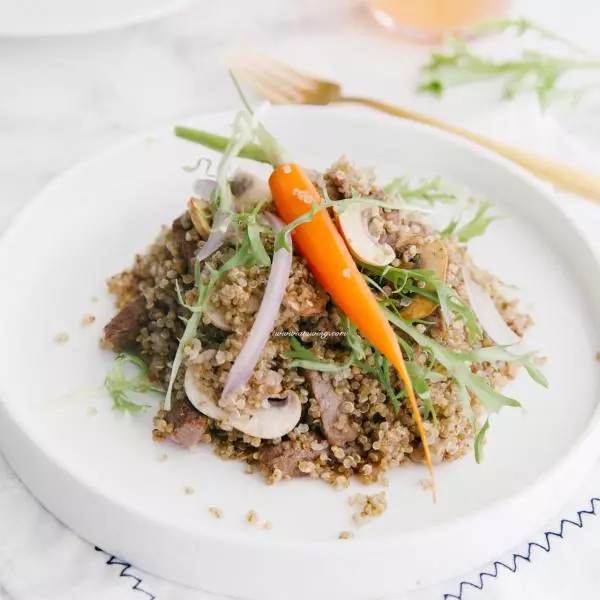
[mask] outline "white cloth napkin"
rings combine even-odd
[[[0,600],[216,600],[215,596],[181,587],[141,572],[115,557],[106,554],[83,541],[48,514],[21,484],[4,459],[0,456]],[[399,597],[394,600],[499,600],[592,598],[592,590],[600,590],[600,519],[595,518],[600,505],[600,465],[598,465],[582,488],[575,492],[571,503],[542,530],[493,564],[486,564],[452,581]],[[473,112],[464,124],[500,139],[590,169],[600,164],[600,138],[585,140],[570,133],[578,122],[549,115],[543,117],[529,98],[519,105],[503,105],[492,111]],[[578,220],[587,236],[600,231],[600,208],[564,194],[564,209]],[[0,220],[0,231],[8,224]],[[585,131],[595,130],[591,125]]]

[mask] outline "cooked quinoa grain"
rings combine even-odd
[[[208,511],[213,517],[217,519],[221,519],[223,516],[223,511],[220,509],[216,507],[209,507]]]
[[[82,326],[85,327],[89,326],[95,322],[96,321],[96,317],[95,316],[90,314],[87,314],[83,316],[82,321]]]
[[[258,514],[253,510],[249,510],[246,515],[245,519],[247,523],[253,525],[257,523],[258,523],[259,519]]]
[[[339,534],[338,538],[342,540],[346,540],[351,539],[355,537],[354,533],[347,531],[341,531]]]
[[[64,344],[69,341],[69,335],[65,332],[60,332],[55,335],[53,339],[54,343],[59,344]]]
[[[371,495],[355,494],[349,498],[349,505],[356,508],[356,510],[352,516],[352,520],[358,525],[362,525],[367,520],[376,516],[383,514],[387,508],[387,494],[385,490],[378,493]]]

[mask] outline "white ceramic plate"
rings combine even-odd
[[[179,9],[188,4],[192,0],[19,0],[0,0],[0,37],[28,37],[88,33],[103,30],[108,30],[151,20],[162,16]]]
[[[437,468],[439,497],[436,505],[418,483],[427,472],[415,465],[391,472],[388,512],[359,530],[354,540],[338,541],[339,531],[352,530],[347,495],[314,480],[296,480],[269,488],[259,477],[244,475],[242,464],[221,461],[206,447],[190,452],[151,442],[151,414],[131,418],[112,411],[110,399],[88,391],[100,385],[113,356],[97,347],[102,327],[115,310],[103,284],[106,277],[129,265],[135,253],[143,250],[161,228],[184,210],[194,176],[181,168],[210,153],[167,132],[133,141],[58,178],[21,215],[0,243],[0,365],[0,444],[11,464],[29,488],[55,515],[83,537],[155,574],[209,591],[252,599],[371,598],[397,593],[458,574],[506,550],[553,516],[600,452],[598,397],[600,364],[594,358],[600,347],[600,275],[597,258],[555,205],[546,188],[521,170],[469,143],[416,124],[371,113],[314,108],[278,108],[269,113],[266,122],[300,164],[324,168],[344,152],[361,165],[376,165],[381,182],[401,173],[441,175],[495,201],[505,218],[492,226],[489,234],[471,244],[475,258],[505,281],[517,284],[526,307],[531,310],[537,323],[525,339],[548,357],[549,392],[534,384],[523,374],[507,390],[522,401],[525,411],[507,410],[494,419],[482,466],[469,457]],[[226,133],[231,114],[202,117],[189,124]],[[249,508],[274,524],[271,532],[244,522]],[[56,346],[52,337],[61,330],[70,334],[69,343]],[[81,318],[88,312],[98,317],[93,327],[81,328]],[[207,512],[211,505],[222,509],[225,517],[217,521]],[[195,495],[184,495],[186,485],[195,489]],[[166,451],[169,461],[157,460]]]

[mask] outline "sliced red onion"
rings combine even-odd
[[[284,248],[280,248],[274,253],[270,272],[262,302],[246,341],[233,365],[221,395],[226,396],[232,393],[248,381],[253,372],[276,321],[286,288],[292,265],[292,253]],[[263,213],[273,230],[280,231],[284,225],[280,219],[271,213]],[[286,241],[288,248],[292,248],[291,236],[287,234]]]
[[[198,179],[194,182],[193,187],[193,193],[197,196],[203,199],[211,200],[211,195],[216,185],[216,180],[212,179],[205,178],[203,179]]]
[[[214,219],[210,235],[208,239],[202,248],[200,248],[196,255],[196,261],[203,261],[208,258],[222,246],[228,233],[228,229],[223,230],[222,226],[223,220],[221,217],[221,213],[218,212]]]
[[[486,291],[471,278],[467,268],[463,268],[463,274],[466,292],[472,309],[482,328],[493,342],[501,346],[513,346],[521,342],[521,338],[507,325],[492,299]]]

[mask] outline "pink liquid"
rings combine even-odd
[[[370,7],[376,19],[385,26],[391,29],[395,29],[412,37],[426,41],[436,41],[448,33],[460,34],[479,21],[486,19],[503,15],[508,9],[511,0],[370,0]]]

